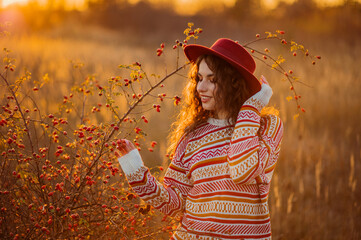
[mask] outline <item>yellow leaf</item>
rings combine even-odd
[[[291,96],[289,96],[285,98],[287,99],[285,100],[289,101],[293,99],[293,97]]]
[[[276,60],[272,66],[272,69],[274,69],[278,67],[278,66],[284,62],[285,62],[285,60],[282,55],[279,55],[277,60]]]
[[[43,77],[43,81],[40,86],[41,87],[45,84],[49,82],[50,80],[47,72]]]
[[[43,81],[48,82],[49,82],[49,77],[47,72],[43,77]]]
[[[298,49],[297,45],[293,45],[292,47],[291,45],[290,51],[293,52],[297,50]]]
[[[272,37],[272,33],[270,32],[264,32],[268,35],[267,38],[268,38]]]
[[[296,114],[293,116],[294,120],[296,120],[299,116],[299,114]]]

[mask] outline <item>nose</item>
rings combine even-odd
[[[199,81],[197,84],[197,91],[200,92],[206,92],[207,90],[207,86],[206,81]]]

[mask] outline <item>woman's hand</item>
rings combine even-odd
[[[140,155],[138,151],[132,143],[132,142],[126,139],[122,139],[117,141],[117,143],[116,150],[114,151],[120,165],[124,173],[127,175],[134,173],[142,167],[144,167],[144,164]]]
[[[117,147],[116,145],[115,155],[119,158],[125,155],[131,151],[135,149],[136,149],[134,145],[129,140],[125,139],[122,139],[117,141]]]
[[[272,89],[269,84],[265,77],[263,76],[261,76],[260,80],[259,80],[261,84],[261,90],[251,97],[257,100],[262,104],[262,108],[266,106],[268,104],[271,97],[273,93]]]
[[[250,105],[256,108],[259,112],[268,104],[273,92],[269,84],[264,76],[261,76],[260,80],[259,81],[261,85],[261,90],[259,91],[248,99],[247,100],[244,104],[245,105]]]

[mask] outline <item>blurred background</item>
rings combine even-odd
[[[256,39],[256,33],[266,37],[265,31],[285,30],[285,39],[304,45],[312,55],[322,56],[314,66],[305,56],[294,57],[292,52],[279,42],[269,41],[256,43],[251,46],[262,51],[267,48],[274,57],[281,55],[287,59],[283,66],[287,70],[292,70],[301,80],[294,86],[301,97],[300,104],[307,111],[294,120],[297,110],[296,103],[285,99],[291,94],[289,83],[283,79],[283,75],[273,70],[258,60],[255,76],[265,75],[274,89],[271,105],[277,107],[285,124],[283,147],[271,188],[270,202],[273,239],[361,239],[361,175],[361,127],[360,123],[361,111],[360,57],[361,53],[361,2],[349,0],[217,0],[37,0],[0,0],[0,20],[2,32],[0,46],[11,50],[12,57],[16,58],[17,74],[21,75],[26,71],[32,72],[32,79],[41,79],[48,73],[49,81],[41,103],[49,112],[56,108],[73,85],[87,75],[92,75],[105,84],[111,76],[123,74],[118,65],[139,61],[149,74],[154,73],[164,76],[176,66],[177,53],[172,48],[176,39],[184,40],[183,32],[189,21],[204,30],[196,42],[208,46],[221,37],[227,37],[245,44]],[[164,155],[167,147],[167,135],[178,110],[171,101],[162,103],[162,112],[147,112],[150,124],[145,128],[150,137],[160,143],[153,153],[144,153],[144,158],[147,166],[167,165]],[[167,81],[165,91],[168,96],[181,95],[187,70]],[[155,55],[160,43],[165,43],[165,52],[160,58]],[[82,75],[74,72],[74,64],[84,64]],[[182,54],[179,61],[186,62]]]

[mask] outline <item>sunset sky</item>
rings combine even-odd
[[[236,0],[172,0],[176,3],[174,5],[179,13],[184,13],[184,5],[186,4],[188,5],[187,10],[189,14],[189,9],[197,9],[197,6],[201,5],[210,4],[216,5],[223,4],[227,6],[232,6]],[[12,4],[18,3],[19,4],[24,4],[30,1],[35,1],[43,4],[46,0],[0,0],[4,8]],[[343,0],[317,0],[316,2],[321,6],[331,6],[341,4],[345,1]],[[65,0],[69,8],[82,8],[83,4],[86,0]],[[264,6],[270,9],[275,8],[281,0],[261,0]],[[149,0],[155,3],[164,3],[170,1],[164,0]],[[297,0],[283,0],[281,1],[291,3]],[[140,0],[129,0],[129,2],[135,3]],[[357,1],[361,2],[361,0]]]

